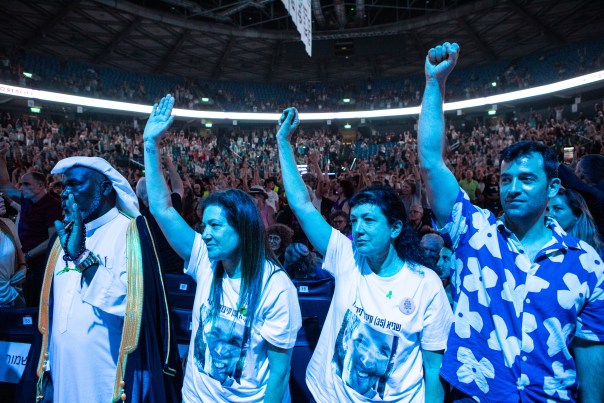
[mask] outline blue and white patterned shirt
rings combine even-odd
[[[595,250],[585,242],[566,235],[553,219],[546,223],[552,231],[552,239],[538,253],[532,263],[525,254],[522,245],[514,234],[506,228],[502,219],[497,219],[490,211],[481,209],[471,204],[466,194],[461,189],[447,223],[440,231],[454,247],[456,259],[452,266],[452,291],[456,304],[454,320],[440,374],[456,388],[480,401],[575,401],[577,392],[576,367],[568,347],[574,337],[595,341],[604,341],[604,318],[603,263]]]

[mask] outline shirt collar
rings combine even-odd
[[[111,221],[117,217],[120,214],[118,208],[114,207],[102,216],[90,222],[85,224],[86,232],[93,231]]]
[[[552,231],[552,240],[545,245],[544,249],[580,249],[579,240],[568,235],[562,228],[554,218],[546,217],[545,226]],[[499,231],[509,238],[514,233],[505,225],[505,215],[503,214],[497,218],[496,224]]]

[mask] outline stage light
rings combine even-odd
[[[33,76],[33,74],[28,72],[24,72],[22,73],[23,75],[24,76],[28,78],[32,78]]]
[[[345,129],[351,129],[352,126],[348,123],[347,122],[344,126]]]
[[[488,113],[488,115],[496,115],[496,110],[489,110]]]

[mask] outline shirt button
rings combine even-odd
[[[522,356],[521,360],[522,358],[522,361],[526,362],[527,361],[527,357],[526,356]]]
[[[530,299],[528,298],[524,301],[528,304],[530,303]]]

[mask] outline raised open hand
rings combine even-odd
[[[143,138],[145,141],[149,140],[157,142],[161,139],[164,133],[171,125],[175,117],[171,115],[174,103],[174,99],[169,93],[163,98],[161,99],[159,103],[154,105],[150,116],[144,129]]]
[[[297,108],[291,107],[285,109],[279,119],[278,123],[280,127],[277,133],[277,140],[284,140],[289,141],[293,133],[299,125],[299,120]]]
[[[460,49],[459,44],[446,42],[443,44],[430,49],[426,58],[425,65],[425,71],[426,79],[435,79],[442,83],[446,80],[448,76],[455,66],[459,55]]]

